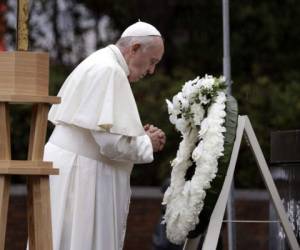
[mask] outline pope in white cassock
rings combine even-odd
[[[54,166],[60,169],[60,175],[50,178],[53,231],[54,250],[120,250],[123,246],[131,192],[130,187],[130,176],[134,163],[150,163],[153,159],[153,152],[162,150],[165,143],[165,134],[159,129],[151,125],[142,125],[129,82],[134,82],[154,72],[156,64],[160,61],[164,52],[163,40],[158,30],[151,25],[143,22],[138,22],[128,27],[124,32],[116,45],[110,45],[93,53],[77,66],[64,83],[58,94],[61,98],[61,104],[53,105],[49,113],[49,120],[56,125],[51,137],[45,147],[44,161],[54,161]]]

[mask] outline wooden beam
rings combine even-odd
[[[10,177],[1,175],[0,178],[0,224],[0,249],[4,249],[5,244],[5,240],[7,221],[7,215],[9,199],[10,179]]]
[[[11,157],[10,130],[10,121],[8,103],[0,103],[0,155],[0,159],[5,160],[9,160]],[[0,249],[4,249],[5,244],[5,240],[7,220],[7,213],[9,201],[10,176],[0,175]]]
[[[52,167],[52,162],[36,161],[17,161],[19,160],[12,161],[8,161],[0,160],[0,174],[7,175],[57,175],[59,172],[59,170]]]
[[[0,102],[0,123],[1,121],[0,128],[0,159],[4,160],[8,160],[11,159],[11,155],[10,130],[10,123],[9,108],[8,103],[4,103]]]
[[[29,244],[30,250],[52,250],[52,236],[50,196],[49,177],[47,176],[33,176],[28,178],[28,222]],[[34,161],[43,160],[43,155],[47,126],[48,104],[35,104],[33,107],[33,112],[30,133],[28,159]]]
[[[60,103],[61,98],[60,97],[52,96],[39,96],[21,95],[0,95],[0,100],[1,102],[18,103],[43,103],[56,104]]]

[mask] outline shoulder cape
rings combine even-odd
[[[64,83],[58,94],[61,98],[61,103],[53,105],[48,116],[49,121],[56,125],[62,123],[73,125],[91,130],[104,131],[129,136],[139,136],[145,133],[141,122],[135,100],[123,66],[120,60],[125,61],[121,54],[113,44],[94,53],[77,66]]]

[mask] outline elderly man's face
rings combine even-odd
[[[137,45],[133,46],[132,50],[131,57],[128,63],[129,70],[129,74],[128,78],[130,82],[135,82],[141,79],[148,74],[153,74],[155,70],[155,68],[157,64],[161,59],[163,55],[164,51],[164,45],[162,40],[160,37],[156,37],[158,38],[155,38],[150,46],[144,49]]]

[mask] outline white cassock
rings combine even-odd
[[[49,120],[56,126],[48,142],[45,147],[44,160],[54,162],[54,166],[60,169],[60,174],[49,178],[50,179],[54,250],[120,250],[123,246],[131,192],[130,187],[130,175],[134,163],[145,163],[153,161],[153,151],[150,139],[145,133],[141,123],[135,101],[127,77],[129,70],[123,57],[117,46],[111,45],[94,53],[77,66],[64,83],[58,95],[62,98],[61,104],[53,105],[49,113]]]

